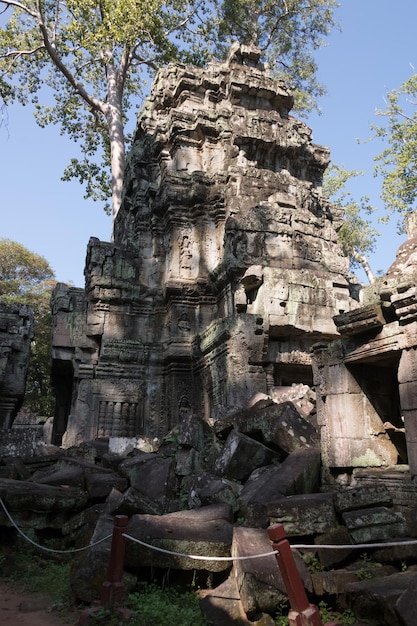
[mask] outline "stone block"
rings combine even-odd
[[[210,624],[216,624],[216,626],[274,626],[275,622],[271,616],[267,614],[262,615],[255,621],[248,619],[244,611],[237,586],[235,578],[230,577],[216,588],[205,592],[200,601],[200,607],[203,614]]]
[[[148,566],[161,568],[190,570],[199,569],[215,572],[225,571],[231,568],[232,561],[216,560],[216,557],[230,557],[233,531],[233,527],[216,508],[208,507],[203,507],[199,509],[163,515],[134,515],[130,518],[126,534],[152,547],[148,547],[130,540],[126,552],[125,563],[127,567],[144,567]],[[206,559],[193,559],[192,555],[200,557],[210,557]],[[154,550],[153,546],[161,550]]]
[[[169,502],[175,498],[177,483],[175,472],[175,464],[173,460],[159,457],[152,457],[135,467],[135,478],[133,483],[129,489],[124,493],[118,512],[122,514],[130,514],[139,512],[159,515],[165,513],[169,508]]]
[[[300,448],[289,455],[280,466],[271,466],[254,471],[244,486],[239,499],[241,513],[250,526],[265,528],[268,524],[267,506],[285,496],[306,493],[316,492],[319,488],[321,467],[320,460],[320,451],[314,448]]]
[[[237,431],[233,430],[228,436],[220,453],[215,462],[214,469],[217,474],[232,479],[244,482],[255,469],[272,463],[274,457],[277,456],[275,452],[261,443]]]
[[[334,501],[336,510],[338,513],[342,513],[362,508],[368,508],[374,506],[392,506],[393,502],[389,490],[383,485],[377,485],[373,486],[356,488],[339,491],[334,494]]]
[[[119,475],[115,472],[108,473],[100,472],[86,472],[86,488],[90,499],[94,501],[106,499],[111,492],[113,488],[123,492],[128,488],[127,480]]]
[[[190,488],[189,499],[193,506],[209,505],[211,504],[222,503],[230,505],[235,512],[239,507],[238,500],[242,487],[240,483],[216,476],[207,472],[199,472],[195,477]]]
[[[287,600],[285,585],[281,576],[275,555],[271,555],[257,559],[237,560],[233,562],[234,573],[243,607],[248,617],[252,619],[260,612],[274,613],[282,602]],[[264,554],[272,551],[271,543],[265,530],[243,527],[235,527],[233,532],[232,557],[246,557],[258,554]]]
[[[409,586],[415,582],[415,572],[403,572],[384,577],[347,584],[345,590],[345,594],[348,605],[354,612],[356,617],[362,620],[368,620],[372,623],[390,626],[404,626],[404,622],[397,612],[396,603]]]
[[[349,511],[342,514],[343,521],[348,529],[351,536],[355,543],[366,543],[390,541],[406,536],[408,531],[406,522],[404,516],[400,513],[391,510],[385,507],[374,507],[372,508]]]
[[[288,496],[271,503],[266,506],[266,511],[270,525],[280,522],[284,526],[287,536],[301,536],[313,534],[323,533],[335,527],[337,523],[333,500],[333,494],[329,493],[314,493],[312,494]]]
[[[417,587],[417,575],[415,572],[414,575],[409,582],[407,587],[398,598],[395,604],[395,609],[400,618],[402,626],[415,626],[416,622],[417,608],[417,595],[416,591]]]
[[[336,526],[336,527],[327,532],[317,536],[315,539],[315,543],[317,546],[322,545],[345,545],[354,544],[347,529],[345,526]],[[318,549],[317,553],[321,566],[326,569],[332,568],[342,563],[352,555],[353,550],[347,549],[328,549]]]

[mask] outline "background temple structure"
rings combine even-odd
[[[332,316],[358,307],[348,273],[348,262],[336,240],[343,214],[321,196],[322,175],[329,161],[329,149],[313,144],[309,127],[289,115],[294,99],[284,83],[271,78],[259,63],[258,51],[234,45],[226,63],[211,63],[206,70],[174,63],[159,72],[139,118],[133,146],[128,157],[123,203],[116,220],[112,244],[92,238],[88,244],[85,291],[58,284],[54,297],[53,375],[56,382],[57,404],[55,439],[69,445],[99,436],[163,435],[187,412],[217,419],[246,403],[257,391],[268,393],[275,385],[312,384],[310,347],[319,340],[338,337]]]
[[[318,392],[318,425],[321,431],[324,463],[337,473],[356,466],[389,466],[406,457],[405,445],[395,443],[384,423],[388,421],[397,429],[409,406],[410,359],[415,359],[407,329],[413,327],[413,313],[402,314],[406,290],[397,286],[394,272],[368,296],[369,302],[359,303],[357,282],[349,273],[349,263],[336,239],[344,215],[321,194],[322,176],[329,162],[329,150],[312,142],[311,130],[289,114],[294,98],[283,83],[270,77],[260,64],[258,51],[238,45],[232,47],[227,63],[212,63],[204,69],[174,63],[159,71],[139,119],[126,170],[123,202],[115,223],[112,243],[89,239],[85,271],[85,290],[58,284],[53,297],[54,326],[52,360],[57,401],[53,441],[66,447],[99,437],[163,436],[186,414],[217,420],[244,406],[258,392],[273,394],[275,388],[297,384],[316,385]],[[397,383],[397,367],[400,362],[400,392]],[[400,412],[400,397],[406,402]]]

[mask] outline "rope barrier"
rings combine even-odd
[[[266,557],[275,555],[279,552],[276,550],[267,552],[254,555],[245,556],[237,557],[224,557],[218,556],[218,557],[195,555],[180,553],[172,551],[157,547],[142,541],[127,534],[123,534],[124,537],[130,540],[143,546],[154,550],[160,552],[170,555],[184,558],[188,558],[196,560],[209,561],[238,561],[247,560]]]
[[[36,547],[44,551],[53,553],[62,554],[72,554],[84,551],[92,548],[111,538],[112,536],[111,534],[93,543],[83,547],[75,549],[65,550],[52,549],[37,543],[25,534],[18,526],[10,514],[5,505],[2,498],[0,496],[0,503],[7,517],[13,526],[22,537],[31,544]]]
[[[417,539],[415,540],[410,540],[391,542],[370,543],[356,544],[292,544],[291,547],[293,549],[314,549],[312,550],[321,549],[343,550],[350,549],[366,549],[388,547],[415,545],[417,544]]]
[[[401,541],[357,544],[294,544],[290,545],[291,549],[314,550],[330,550],[373,549],[402,546],[417,545],[417,539]],[[173,556],[204,561],[241,561],[262,558],[278,554],[277,550],[254,555],[235,557],[219,557],[196,555],[181,553],[164,549],[142,541],[127,534],[123,534],[124,537],[147,548]],[[65,550],[52,549],[37,543],[30,538],[21,530],[12,517],[6,507],[2,498],[0,496],[0,504],[3,510],[10,522],[20,535],[27,541],[36,547],[47,552],[62,554],[73,554],[90,549],[110,539],[112,535],[108,535],[93,543],[83,547],[75,549]]]

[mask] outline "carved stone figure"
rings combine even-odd
[[[10,305],[0,302],[0,430],[6,430],[10,429],[23,401],[26,385],[26,381],[29,364],[31,342],[34,336],[34,317],[33,310],[26,305],[18,304]]]
[[[294,100],[286,84],[270,77],[259,62],[259,51],[235,44],[226,63],[212,63],[205,69],[174,63],[159,71],[138,120],[134,142],[127,160],[123,202],[114,227],[114,242],[108,243],[92,238],[87,247],[85,291],[58,285],[54,298],[53,376],[58,382],[55,442],[68,446],[99,436],[164,435],[178,421],[187,397],[187,412],[216,420],[245,405],[256,392],[267,393],[274,385],[312,384],[311,346],[321,339],[330,340],[339,336],[332,316],[358,307],[348,270],[348,261],[337,242],[337,232],[342,223],[342,213],[321,196],[322,175],[329,162],[329,150],[313,143],[309,127],[289,114]]]

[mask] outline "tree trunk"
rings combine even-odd
[[[124,129],[122,114],[122,93],[119,83],[116,69],[112,66],[107,68],[108,93],[106,116],[109,134],[110,148],[111,171],[112,181],[111,185],[112,191],[112,231],[114,231],[114,222],[121,205],[125,160],[125,152]]]
[[[375,277],[369,264],[367,258],[363,255],[356,252],[354,254],[354,258],[360,263],[366,275],[369,282],[369,284],[373,284],[375,281]]]

